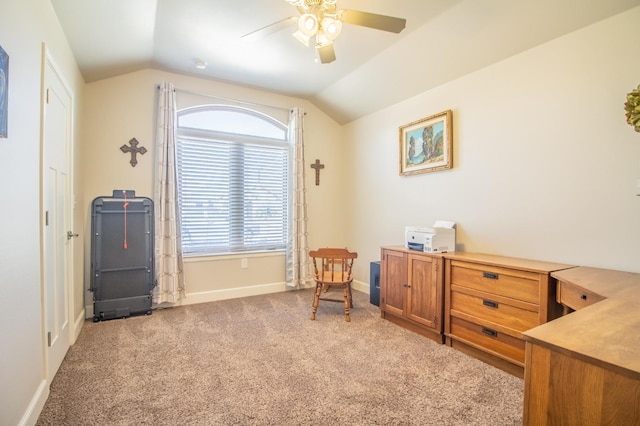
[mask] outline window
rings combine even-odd
[[[182,245],[185,254],[209,254],[284,249],[286,244],[288,202],[289,146],[287,139],[287,127],[271,117],[249,109],[219,105],[209,105],[185,109],[178,113],[177,156],[178,185],[182,227]]]

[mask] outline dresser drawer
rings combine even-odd
[[[489,322],[497,324],[520,332],[528,330],[539,325],[538,312],[538,306],[530,303],[512,300],[487,293],[475,291],[471,291],[472,294],[462,291],[457,291],[458,286],[452,286],[450,311],[451,309],[451,315],[458,316],[457,313],[462,313],[480,319],[480,323]]]
[[[456,317],[451,317],[450,328],[450,337],[479,348],[507,360],[523,366],[525,358],[525,341],[509,335]]]
[[[592,292],[586,290],[567,282],[562,281],[558,281],[556,299],[558,303],[569,307],[575,311],[595,303],[604,299],[604,297]]]
[[[456,261],[451,261],[451,284],[509,297],[515,299],[538,304],[539,300],[540,275],[535,273],[472,263]]]

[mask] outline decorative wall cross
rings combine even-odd
[[[315,184],[317,187],[320,183],[320,169],[324,169],[325,165],[320,163],[320,159],[316,159],[315,163],[310,166],[311,168],[315,169]]]
[[[138,148],[139,142],[134,138],[129,141],[130,146],[124,145],[120,147],[120,150],[125,153],[130,152],[131,154],[131,158],[130,163],[132,167],[135,167],[137,163],[137,159],[136,156],[138,153],[142,155],[148,151],[142,146]]]

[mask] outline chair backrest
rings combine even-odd
[[[324,282],[329,284],[333,283],[338,284],[350,282],[352,279],[352,269],[354,260],[359,255],[355,252],[350,252],[345,248],[319,248],[321,249],[309,251],[309,255],[312,259],[314,267],[314,273],[316,281]]]

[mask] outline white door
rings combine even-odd
[[[71,96],[50,61],[49,56],[45,55],[43,114],[44,123],[42,145],[42,199],[44,298],[44,314],[45,336],[47,344],[47,376],[50,381],[57,371],[70,345],[70,302],[71,252],[72,240],[67,234],[71,229],[71,184],[70,171],[71,119]]]

